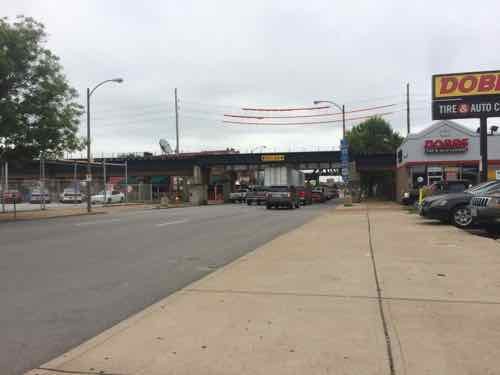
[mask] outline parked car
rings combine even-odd
[[[496,234],[500,234],[500,186],[497,189],[487,194],[476,196],[471,199],[470,209],[473,222],[485,228],[489,233]]]
[[[250,189],[249,189],[246,194],[246,199],[247,205],[251,205],[254,204],[259,205],[266,202],[268,189],[267,187],[254,187]]]
[[[452,193],[460,193],[471,187],[470,181],[464,180],[451,180],[449,181],[441,181],[434,183],[428,187],[429,195],[433,196]],[[413,189],[403,193],[402,203],[406,205],[412,205],[419,200],[419,189]]]
[[[314,188],[312,191],[312,201],[315,203],[322,203],[326,201],[326,195],[324,189],[325,188]]]
[[[63,193],[60,196],[60,202],[63,203],[81,203],[85,200],[85,196],[81,193],[74,189],[70,188],[68,189],[64,189]]]
[[[473,222],[470,207],[469,207],[472,197],[484,195],[496,190],[500,187],[500,181],[490,181],[476,186],[463,192],[426,197],[423,201],[420,207],[420,215],[427,218],[439,220],[445,222],[449,222],[460,228],[465,228],[470,227]]]
[[[296,188],[300,201],[301,205],[308,205],[312,204],[313,200],[312,199],[312,191],[310,187],[301,186]]]
[[[34,204],[39,203],[45,202],[46,203],[50,203],[51,201],[48,191],[44,191],[42,195],[41,191],[37,189],[38,190],[32,190],[30,196],[30,203]]]
[[[238,202],[245,202],[246,200],[248,190],[246,189],[238,189],[234,192],[231,192],[229,196],[229,200],[233,203]]]
[[[330,192],[332,199],[336,199],[339,198],[340,194],[339,196],[339,189],[336,187],[328,187],[328,189]]]
[[[268,209],[272,208],[285,207],[291,209],[300,207],[300,199],[296,189],[294,186],[286,185],[277,185],[275,186],[271,186],[267,194],[266,207]]]
[[[17,190],[6,190],[2,195],[4,203],[9,204],[11,204],[15,202],[18,203],[22,202],[23,200],[22,194]]]
[[[103,203],[109,203],[107,204],[124,202],[125,198],[125,196],[122,192],[115,190],[111,191],[105,191],[107,192],[102,191],[95,195],[91,195],[91,202],[92,204]]]

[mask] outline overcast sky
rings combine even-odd
[[[48,46],[59,56],[70,83],[79,91],[82,104],[86,87],[108,78],[123,77],[125,83],[101,87],[92,98],[93,146],[96,154],[131,151],[160,152],[158,141],[164,137],[175,147],[175,130],[173,96],[174,88],[178,87],[180,102],[180,146],[183,151],[208,150],[232,147],[245,151],[264,144],[269,151],[290,151],[338,148],[342,124],[287,126],[226,125],[222,123],[223,113],[240,113],[243,106],[274,107],[308,107],[314,99],[328,99],[346,105],[346,111],[380,105],[397,104],[382,110],[360,113],[356,116],[373,113],[396,111],[385,118],[404,136],[406,127],[404,100],[406,81],[411,85],[412,124],[416,129],[431,121],[430,101],[432,73],[500,69],[498,47],[500,2],[493,0],[473,4],[469,1],[412,1],[390,0],[351,1],[233,0],[202,1],[62,0],[2,0],[2,13],[10,18],[22,13],[45,23],[49,35]],[[361,120],[352,120],[347,125],[352,126]]]

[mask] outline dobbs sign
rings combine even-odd
[[[477,118],[485,116],[490,117],[496,117],[500,116],[500,71],[486,71],[482,72],[447,74],[434,75],[432,78],[433,104],[433,120],[467,118]]]
[[[469,138],[464,138],[462,139],[444,139],[426,140],[424,144],[424,148],[426,153],[454,153],[467,152],[469,145]]]

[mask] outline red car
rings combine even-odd
[[[326,196],[325,192],[323,188],[316,188],[312,190],[312,201],[315,203],[322,203],[326,201]]]
[[[3,193],[3,201],[7,204],[11,204],[15,202],[18,203],[22,202],[22,195],[19,191],[15,190],[10,190]]]
[[[308,205],[313,203],[312,192],[310,188],[304,187],[297,187],[296,190],[300,200],[300,203],[303,205]]]

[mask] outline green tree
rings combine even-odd
[[[389,123],[381,117],[374,116],[353,127],[353,128],[346,133],[346,137],[349,143],[350,150],[355,154],[363,154],[386,153],[394,152],[401,144],[404,138],[394,131]]]
[[[0,159],[7,160],[36,158],[43,152],[46,157],[60,157],[64,152],[81,149],[83,144],[77,135],[79,120],[83,107],[76,102],[77,92],[69,85],[59,62],[59,58],[44,46],[47,38],[44,25],[29,17],[19,16],[11,24],[7,18],[0,18]]]

